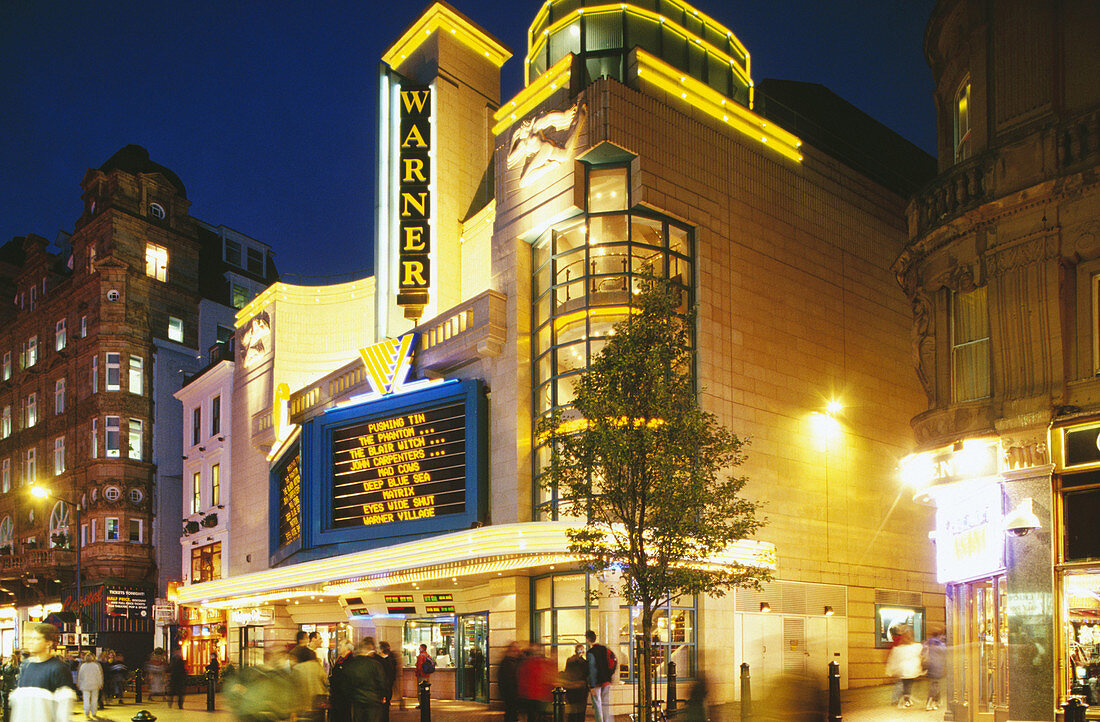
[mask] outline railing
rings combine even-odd
[[[0,572],[18,569],[30,569],[39,570],[50,569],[60,566],[75,566],[75,551],[67,549],[41,549],[39,550],[27,550],[19,554],[10,554],[0,555]]]
[[[506,337],[506,296],[492,290],[486,290],[465,303],[421,324],[420,367],[442,372],[480,358],[494,356],[499,353]]]
[[[986,154],[960,164],[938,177],[913,199],[913,209],[916,214],[918,234],[922,234],[929,229],[952,219],[990,199],[992,188],[992,159]]]

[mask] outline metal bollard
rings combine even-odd
[[[673,712],[677,709],[678,700],[677,699],[677,674],[676,663],[673,661],[669,661],[667,667],[666,711]]]
[[[215,710],[215,698],[217,678],[217,669],[216,662],[212,659],[206,668],[207,698],[207,711],[211,712]]]
[[[1088,705],[1083,702],[1078,698],[1074,697],[1061,705],[1064,715],[1064,722],[1085,722],[1085,715]]]
[[[829,694],[827,722],[841,722],[842,718],[841,710],[840,687],[840,665],[835,659],[829,663]]]
[[[741,663],[740,668],[741,672],[740,676],[741,692],[741,721],[746,722],[752,718],[751,706],[751,690],[749,668],[749,663]]]
[[[142,689],[143,683],[143,672],[141,667],[138,667],[135,671],[134,676],[135,698],[135,703],[138,704],[142,703],[143,699],[143,693]]]
[[[563,686],[558,686],[553,689],[553,718],[554,722],[565,722],[566,699],[565,701],[566,692]]]
[[[154,722],[157,718],[153,715],[147,710],[142,710],[135,715],[135,716],[131,718],[131,722]]]
[[[421,722],[431,722],[430,697],[430,683],[425,679],[420,682],[418,686],[418,691],[421,716],[420,717]]]

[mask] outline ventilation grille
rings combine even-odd
[[[835,615],[843,616],[847,614],[847,588],[843,586],[785,581],[776,581],[764,585],[759,592],[749,589],[738,589],[735,593],[735,611],[740,612],[759,612],[761,603],[767,603],[773,613],[788,615],[824,616],[825,606],[831,606]]]
[[[919,592],[895,590],[875,589],[875,603],[880,604],[887,604],[907,606],[923,606],[923,595]]]

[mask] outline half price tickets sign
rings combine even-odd
[[[376,419],[333,431],[333,526],[338,528],[406,522],[465,512],[465,403],[460,401],[440,407]]]

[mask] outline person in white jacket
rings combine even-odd
[[[31,657],[22,665],[16,688],[10,694],[11,722],[71,722],[71,709],[76,696],[72,686],[72,676],[68,665],[54,655],[54,648],[60,637],[57,627],[46,623],[38,623],[23,638],[23,646]]]
[[[923,674],[923,667],[921,657],[923,646],[919,643],[915,643],[912,631],[906,631],[902,640],[891,650],[886,663],[886,674],[900,679],[902,683],[902,695],[898,703],[898,708],[907,708],[912,706],[912,692],[914,681]]]
[[[102,668],[96,660],[94,653],[88,652],[84,661],[79,667],[77,677],[77,685],[83,696],[83,707],[86,718],[96,718],[99,708],[99,696],[104,684]]]

